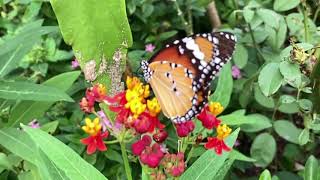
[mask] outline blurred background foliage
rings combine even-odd
[[[133,43],[128,51],[126,75],[135,75],[141,77],[140,60],[150,58],[152,53],[145,51],[145,46],[152,43],[158,51],[167,42],[195,33],[212,31],[213,27],[232,32],[237,35],[238,43],[231,64],[240,69],[241,77],[226,78],[220,83],[216,79],[212,86],[212,90],[227,92],[224,99],[228,105],[221,118],[223,122],[235,128],[242,127],[235,147],[233,163],[224,179],[320,179],[320,167],[318,161],[320,157],[319,145],[320,121],[319,113],[320,93],[319,75],[320,71],[318,63],[320,38],[319,23],[320,2],[316,0],[234,0],[216,1],[215,4],[222,23],[220,27],[212,23],[207,8],[210,0],[126,0],[126,6],[128,19],[132,33]],[[18,94],[11,94],[0,93],[0,127],[16,127],[21,123],[26,124],[36,118],[40,123],[43,130],[50,133],[73,149],[110,179],[125,178],[118,145],[108,145],[108,151],[89,156],[84,153],[84,146],[78,141],[83,135],[80,128],[84,115],[80,110],[78,103],[65,101],[70,97],[76,102],[83,96],[85,88],[91,85],[84,80],[84,75],[74,70],[71,65],[74,55],[70,47],[63,40],[58,27],[57,19],[48,0],[0,0],[0,87],[5,83],[15,83],[10,87],[19,90],[41,83],[37,88],[39,92],[45,92],[54,99],[49,103],[36,96],[15,98]],[[22,159],[3,148],[0,153],[0,179],[27,179],[31,177],[27,173],[17,174],[20,170],[32,170],[32,166],[21,164]],[[139,166],[137,162],[133,167],[134,177],[138,177]],[[206,150],[197,148],[194,158],[199,156]],[[25,81],[23,85],[14,81]],[[168,142],[169,146],[176,147],[173,143]],[[226,77],[231,72],[225,70]],[[138,160],[130,156],[131,160]],[[45,90],[44,86],[51,88]]]

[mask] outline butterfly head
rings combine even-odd
[[[149,82],[150,79],[152,74],[151,70],[150,70],[148,61],[144,60],[142,60],[141,63],[141,69],[143,70],[144,78],[146,82]]]

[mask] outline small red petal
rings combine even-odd
[[[87,154],[89,154],[89,155],[94,153],[95,152],[97,148],[95,144],[96,143],[91,143],[93,144],[88,144],[87,149]]]
[[[92,136],[88,136],[90,137],[84,138],[80,140],[82,144],[87,145],[92,144],[93,141],[94,143],[94,138]]]

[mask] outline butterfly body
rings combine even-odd
[[[181,39],[182,40],[176,40],[157,53],[148,61],[141,61],[141,67],[143,70],[145,79],[151,86],[161,106],[163,113],[175,123],[183,123],[191,119],[200,112],[200,111],[207,102],[209,89],[211,82],[225,63],[226,63],[230,60],[235,47],[236,38],[232,33],[222,32],[218,32],[214,33],[209,33],[199,34]]]

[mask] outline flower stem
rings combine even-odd
[[[302,5],[302,9],[304,18],[304,22],[305,38],[305,42],[308,43],[309,41],[309,32],[308,21],[307,6],[305,1]]]
[[[258,59],[258,64],[261,65],[263,64],[263,58],[262,53],[256,41],[254,36],[253,31],[250,24],[248,22],[248,24],[250,35],[252,39],[253,44],[258,53],[257,54],[258,56],[257,61]]]
[[[126,150],[125,144],[122,140],[120,143],[122,158],[124,163],[126,175],[128,180],[132,180],[131,169],[129,164],[128,157]]]
[[[177,11],[178,15],[180,18],[183,24],[185,30],[188,36],[193,34],[192,24],[189,24],[186,20],[183,13],[182,12],[177,1],[178,0],[173,0],[175,4]],[[188,18],[192,18],[192,17],[191,10],[190,8],[190,11],[188,12],[189,14],[187,15],[191,16],[191,17]],[[191,20],[189,19],[190,22],[192,22]]]
[[[120,142],[117,140],[113,140],[109,141],[104,141],[105,144],[114,144]]]

